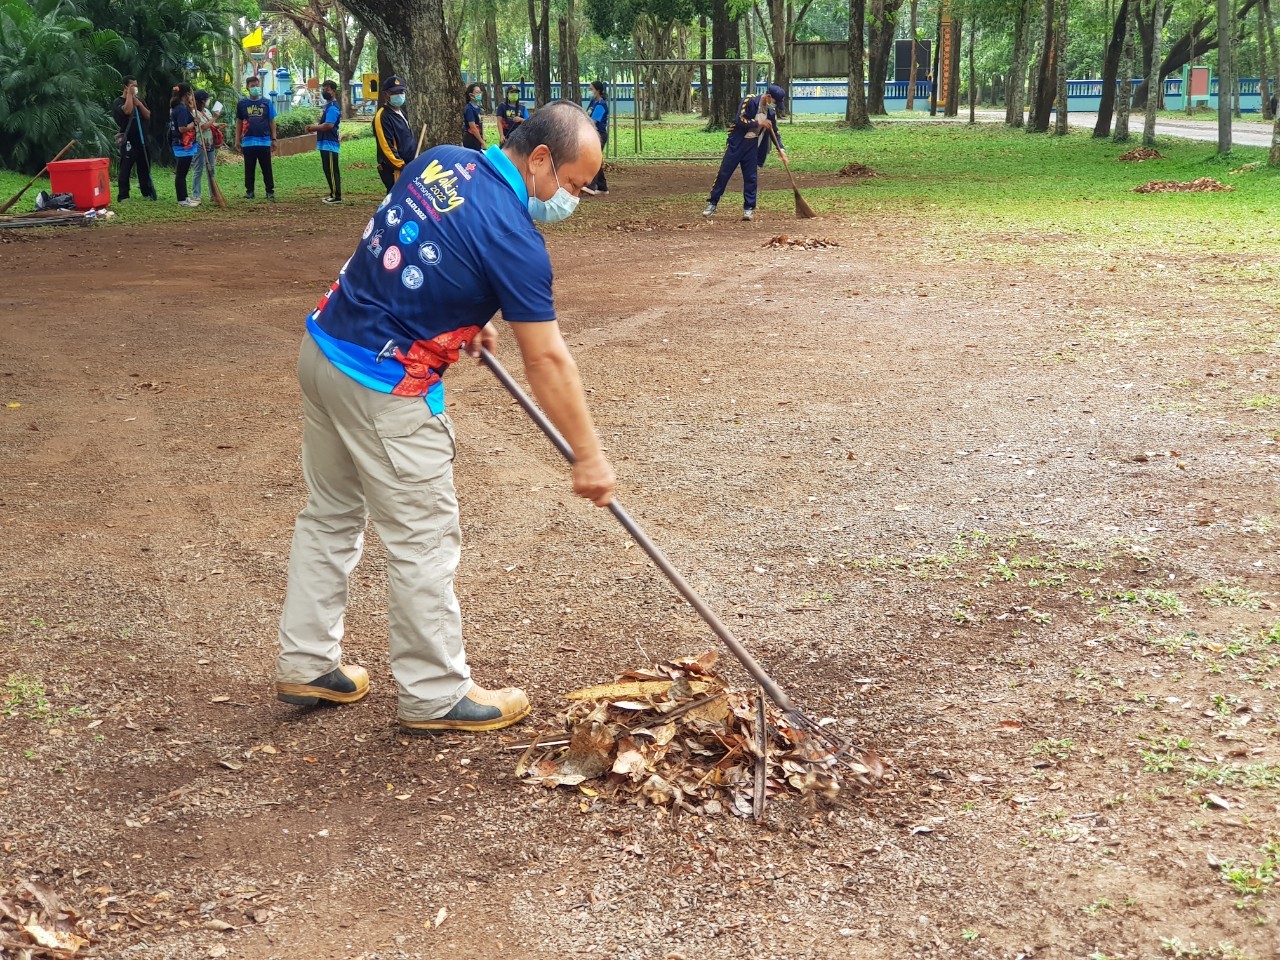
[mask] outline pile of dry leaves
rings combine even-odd
[[[769,248],[785,248],[807,250],[832,248],[841,246],[838,241],[822,238],[794,237],[786,235],[778,235],[766,242],[763,246]]]
[[[1145,194],[1152,193],[1182,192],[1219,192],[1232,191],[1234,187],[1208,177],[1201,177],[1188,182],[1168,181],[1152,181],[1138,187],[1134,188],[1133,192]]]
[[[1118,157],[1118,161],[1123,162],[1141,162],[1153,159],[1164,159],[1163,155],[1154,149],[1142,147],[1136,147]]]
[[[49,958],[60,960],[76,956],[79,951],[90,946],[96,939],[91,921],[62,904],[52,888],[38,881],[20,881],[13,890],[0,887],[0,956],[34,960]]]
[[[838,171],[838,175],[842,177],[861,178],[873,178],[879,175],[871,168],[863,164],[854,162],[846,165]]]
[[[571,705],[525,749],[516,769],[517,777],[549,787],[574,786],[589,796],[676,808],[712,816],[726,809],[739,816],[760,816],[766,798],[787,794],[833,800],[840,794],[867,788],[884,775],[884,765],[872,750],[838,757],[822,740],[797,728],[770,704],[762,711],[758,693],[729,689],[713,671],[717,654],[708,653],[696,658],[683,658],[621,675],[615,683],[575,691],[565,697]],[[765,736],[760,738],[760,714],[765,718]],[[764,782],[764,792],[757,797],[757,782]]]

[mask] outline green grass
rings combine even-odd
[[[1265,167],[1266,150],[1238,146],[1227,159],[1217,159],[1213,143],[1160,137],[1157,146],[1167,159],[1136,164],[1115,159],[1133,144],[1120,145],[1092,138],[1090,128],[1079,127],[1065,138],[1009,130],[996,123],[881,122],[873,130],[853,132],[833,121],[805,121],[781,126],[792,164],[796,173],[830,173],[855,160],[874,168],[881,176],[834,187],[801,186],[807,201],[819,212],[896,214],[928,223],[926,247],[974,237],[991,238],[991,251],[983,243],[947,250],[948,257],[1036,256],[1037,249],[1008,234],[1049,234],[1030,238],[1032,243],[1049,241],[1050,255],[1144,252],[1160,249],[1272,252],[1280,235],[1272,215],[1280,195],[1280,171]],[[696,118],[644,125],[645,156],[685,154],[719,155],[724,143],[724,132],[705,132]],[[1133,188],[1154,179],[1187,181],[1209,176],[1234,186],[1232,193],[1134,194]],[[792,203],[789,190],[766,193],[761,205],[782,211]],[[631,129],[620,121],[616,141],[623,163],[632,152]],[[1265,164],[1240,175],[1230,172],[1253,160]]]
[[[1280,237],[1273,213],[1280,202],[1280,171],[1262,166],[1240,174],[1230,172],[1251,161],[1266,161],[1264,149],[1239,147],[1226,159],[1215,158],[1213,144],[1161,137],[1158,146],[1167,159],[1132,165],[1115,160],[1127,148],[1094,138],[1086,127],[1063,138],[1008,130],[998,123],[910,122],[894,119],[867,131],[851,131],[830,118],[784,124],[782,130],[794,168],[799,174],[831,174],[855,160],[880,172],[877,178],[818,186],[801,184],[806,198],[819,213],[917,224],[909,245],[912,255],[1004,262],[1059,262],[1115,264],[1115,258],[1215,251],[1228,254],[1272,253]],[[708,158],[708,171],[723,149],[725,133],[705,131],[698,117],[644,125],[646,159],[633,157],[630,127],[622,120],[615,138],[623,166],[665,155],[698,154]],[[120,223],[238,217],[264,206],[241,200],[241,168],[221,165],[218,174],[232,208],[224,214],[205,205],[194,211],[176,207],[171,171],[158,170],[159,205],[131,201],[118,207]],[[327,190],[315,152],[276,161],[278,203],[315,207]],[[343,144],[344,196],[360,204],[381,198],[383,190],[373,167],[374,144],[358,140]],[[1191,180],[1206,175],[1233,185],[1232,193],[1135,195],[1133,188],[1152,179]],[[607,205],[585,205],[586,216],[633,215],[661,199],[652,194],[630,197],[621,193]],[[1246,278],[1254,290],[1280,285],[1280,264],[1270,257]],[[760,203],[765,210],[790,211],[790,189],[765,190]],[[0,171],[0,197],[16,191],[26,178]],[[697,205],[700,196],[669,197],[666,202]],[[30,210],[31,193],[19,207]],[[768,165],[777,174],[776,157]],[[898,242],[886,235],[885,246]]]
[[[217,180],[228,203],[227,211],[218,210],[213,203],[206,182],[202,207],[190,209],[177,206],[173,167],[155,166],[153,176],[159,200],[153,203],[140,199],[136,179],[132,184],[130,200],[112,206],[117,215],[113,223],[128,224],[190,220],[200,222],[213,218],[238,219],[249,213],[268,210],[270,206],[263,198],[261,174],[257,174],[257,201],[244,200],[243,166],[237,162],[217,165]],[[273,166],[277,204],[295,204],[314,210],[317,217],[323,219],[325,211],[334,212],[319,201],[329,193],[317,151],[275,160]],[[351,139],[343,138],[341,158],[343,194],[345,201],[375,205],[386,193],[375,168],[375,147],[367,125],[360,125]],[[26,183],[30,176],[0,169],[0,203],[8,199]],[[9,213],[31,212],[37,192],[48,187],[48,180],[42,180],[33,185]],[[111,172],[113,198],[116,192],[114,165]],[[225,148],[219,153],[229,155],[234,152]]]

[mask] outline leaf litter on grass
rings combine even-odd
[[[879,175],[871,168],[861,163],[853,162],[847,164],[838,171],[838,176],[861,179],[867,179],[876,177]]]
[[[569,704],[527,747],[516,767],[517,778],[548,787],[581,787],[587,781],[601,781],[583,792],[621,802],[674,807],[711,816],[725,811],[748,818],[755,811],[757,766],[764,760],[765,798],[787,795],[829,800],[870,788],[885,775],[885,765],[873,750],[863,750],[853,758],[839,756],[814,736],[793,726],[779,709],[766,703],[766,747],[761,758],[758,691],[730,689],[714,671],[717,655],[713,653],[670,660],[647,669],[627,671],[613,683],[574,691],[565,697]]]
[[[1154,149],[1143,147],[1136,147],[1117,157],[1119,162],[1142,162],[1153,159],[1164,159],[1164,156]]]
[[[1226,192],[1235,189],[1232,185],[1224,184],[1214,178],[1206,177],[1200,177],[1187,182],[1171,181],[1151,181],[1133,189],[1133,192],[1142,194],[1159,193],[1200,192]]]

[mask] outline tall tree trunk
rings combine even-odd
[[[1032,105],[1032,122],[1029,126],[1030,132],[1045,133],[1049,128],[1050,108],[1056,94],[1056,68],[1055,21],[1055,0],[1046,0],[1040,56],[1036,71],[1036,100]]]
[[[1066,53],[1068,38],[1068,18],[1069,0],[1057,0],[1056,14],[1057,18],[1057,27],[1055,41],[1055,58],[1057,67],[1056,82],[1056,114],[1055,135],[1063,136],[1067,134],[1069,129],[1067,85],[1068,77],[1066,66]],[[1157,4],[1162,0],[1156,0]]]
[[[569,22],[566,16],[557,16],[558,56],[558,70],[560,82],[560,99],[572,99],[570,88],[570,70],[569,59],[571,39],[569,29]]]
[[[1044,54],[1042,44],[1046,30],[1048,12],[1047,5],[1048,0],[1033,0],[1037,16],[1029,22],[1030,38],[1028,45],[1029,58],[1027,92],[1027,119],[1026,128],[1028,132],[1035,132],[1035,119],[1039,102],[1039,76],[1042,64],[1041,60]]]
[[[909,112],[914,110],[915,85],[917,80],[918,58],[917,40],[919,0],[910,0],[910,15],[909,34],[911,41],[911,48],[906,108]]]
[[[774,81],[790,94],[790,67],[787,48],[788,39],[787,32],[787,0],[769,0],[770,28],[774,69]],[[788,113],[791,106],[788,100],[786,108]]]
[[[731,125],[735,117],[740,99],[741,79],[741,68],[721,65],[712,67],[712,107],[709,129],[721,129]],[[729,0],[712,0],[712,59],[730,58],[729,51],[735,50],[740,32],[738,18],[733,17]]]
[[[577,103],[582,103],[581,71],[579,54],[580,32],[575,6],[575,0],[566,0],[566,29],[569,51],[566,60],[569,87],[567,94],[563,85],[565,78],[562,76],[562,97]]]
[[[489,65],[490,78],[493,89],[494,98],[500,103],[505,101],[505,96],[502,77],[498,30],[496,18],[496,6],[491,5],[486,14],[484,33],[486,55]]]
[[[933,58],[932,69],[929,75],[930,89],[930,117],[936,116],[938,104],[939,73],[941,61],[942,36],[943,24],[943,3],[939,0],[937,9],[933,48]]]
[[[540,105],[544,102],[541,98],[541,91],[539,79],[542,73],[540,32],[537,19],[536,0],[527,0],[527,12],[529,24],[531,41],[530,50],[530,67],[534,81],[534,95],[535,105]]]
[[[1132,76],[1134,71],[1135,45],[1138,0],[1125,0],[1125,18],[1123,50],[1120,66],[1122,72],[1114,135],[1114,142],[1121,143],[1128,141],[1130,134],[1129,129],[1130,111],[1133,89]]]
[[[1227,42],[1219,44],[1218,153],[1223,156],[1232,151],[1232,120],[1229,93],[1231,86],[1233,70],[1230,53],[1231,21],[1230,0],[1217,0],[1217,22],[1219,39],[1225,38]]]
[[[865,90],[864,22],[866,15],[866,0],[849,0],[848,51],[849,69],[846,110],[846,124],[855,129],[870,129],[872,125],[868,115]]]
[[[1267,42],[1265,28],[1264,15],[1260,5],[1256,17],[1256,35],[1259,54],[1259,90],[1261,101],[1261,108],[1263,119],[1268,120],[1273,119],[1270,104],[1271,86],[1268,76]]]
[[[1093,134],[1095,138],[1105,138],[1111,134],[1111,123],[1117,100],[1116,84],[1119,67],[1126,63],[1126,70],[1131,70],[1132,45],[1129,39],[1129,11],[1136,6],[1137,0],[1122,0],[1116,15],[1110,42],[1106,48],[1102,73],[1102,88],[1097,120]],[[1132,97],[1132,76],[1120,78],[1121,85],[1121,97]],[[1129,62],[1123,56],[1128,42]],[[1127,117],[1127,100],[1124,110]]]
[[[540,58],[541,71],[534,81],[540,90],[537,101],[541,104],[552,100],[551,75],[550,12],[550,0],[540,0],[539,36],[541,45]]]
[[[957,117],[959,105],[960,69],[962,54],[962,20],[960,16],[953,15],[951,23],[949,48],[951,52],[949,64],[950,68],[947,83],[947,93],[945,111],[945,117]]]
[[[1236,120],[1242,119],[1240,115],[1240,41],[1244,40],[1244,17],[1237,17],[1240,21],[1240,33],[1231,32],[1231,115],[1235,116]]]
[[[1010,70],[1006,85],[1006,124],[1015,128],[1023,126],[1024,121],[1023,112],[1027,67],[1029,31],[1029,25],[1033,0],[1020,0],[1016,12]]]
[[[1264,19],[1270,57],[1271,72],[1275,82],[1276,89],[1273,95],[1280,94],[1280,46],[1277,42],[1272,10],[1271,0],[1262,0],[1260,9]],[[1272,120],[1280,118],[1280,110],[1272,110]]]
[[[969,124],[976,124],[976,99],[974,46],[976,30],[976,15],[971,17],[969,42],[968,63],[969,68],[968,75],[969,89],[968,93],[969,107]]]
[[[887,22],[890,16],[886,0],[871,0],[868,9],[866,35],[868,56],[867,69],[868,80],[867,101],[867,110],[869,115],[886,115],[885,100],[885,87],[888,59],[887,53],[882,54],[882,36],[887,35],[891,44],[892,31]]]
[[[707,36],[708,30],[707,17],[704,15],[699,18],[700,53],[700,59],[704,61],[700,67],[700,77],[699,96],[701,113],[704,118],[711,116],[711,105],[709,97],[708,73],[705,61],[707,57]]]
[[[456,48],[447,28],[443,0],[345,0],[345,4],[363,25],[373,32],[378,41],[380,77],[385,78],[394,69],[405,81],[411,94],[406,104],[406,112],[411,128],[417,130],[424,122],[427,127],[426,145],[461,142],[461,125],[458,121],[464,107],[463,87],[458,81],[460,69]]]
[[[1146,79],[1149,89],[1161,90],[1163,79],[1160,70],[1162,59],[1162,37],[1165,14],[1165,0],[1155,0],[1153,17],[1152,68]],[[1156,112],[1160,97],[1148,97],[1144,121],[1143,145],[1153,147],[1155,143]]]

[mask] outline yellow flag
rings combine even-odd
[[[243,49],[248,50],[255,47],[259,47],[263,45],[263,32],[261,26],[242,40],[242,45]]]

